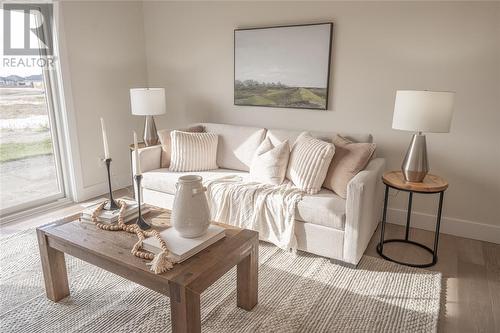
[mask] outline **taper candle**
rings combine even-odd
[[[140,159],[139,160],[138,146],[137,135],[135,131],[134,132],[134,146],[135,164],[135,168],[136,172],[135,173],[136,175],[140,175],[141,174]]]
[[[105,159],[106,159],[110,158],[109,151],[107,136],[105,125],[103,118],[102,117],[100,118],[102,131],[103,141],[104,151]]]

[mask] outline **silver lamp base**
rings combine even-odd
[[[412,139],[401,167],[404,177],[407,182],[422,182],[427,174],[429,169],[427,156],[426,143],[426,137],[420,132],[413,135]]]
[[[143,139],[146,146],[152,146],[158,144],[158,140],[159,140],[156,127],[153,116],[146,116]]]

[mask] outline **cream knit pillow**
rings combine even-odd
[[[170,136],[171,130],[164,129],[157,131],[158,136],[162,147],[161,160],[161,168],[167,168],[170,166],[171,154],[171,140]],[[204,126],[198,125],[184,129],[178,129],[178,131],[187,132],[205,132]]]
[[[329,166],[335,151],[335,145],[312,137],[309,133],[303,132],[297,139],[293,146],[290,156],[286,177],[292,181],[294,185],[300,188],[310,194],[315,194],[319,192],[325,179]]]
[[[171,137],[171,157],[170,170],[175,172],[188,171],[200,171],[217,169],[218,167],[216,162],[218,138],[217,134],[211,133],[192,133],[177,131],[173,131],[170,133]]]
[[[287,140],[275,146],[271,142],[269,138],[266,138],[258,147],[250,167],[250,178],[252,181],[274,185],[279,185],[284,181],[290,154],[290,147]]]

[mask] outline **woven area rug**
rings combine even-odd
[[[250,313],[236,307],[236,288],[235,269],[231,270],[204,293],[201,298],[202,332],[209,332],[390,332],[436,332],[440,303],[441,277],[439,273],[409,268],[365,255],[356,269],[335,264],[324,258],[305,253],[291,254],[265,243],[260,244],[259,303]],[[1,238],[0,251],[0,332],[170,332],[169,298],[72,257],[66,255],[71,291],[71,296],[58,303],[51,302],[45,296],[35,231],[33,230]]]

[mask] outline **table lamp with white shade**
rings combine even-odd
[[[153,116],[158,115],[165,114],[166,112],[165,92],[164,88],[134,88],[130,89],[131,109],[133,115],[139,115],[146,116],[143,139],[147,146],[156,145],[158,142],[158,137],[156,127]]]
[[[413,136],[402,165],[402,172],[406,181],[411,182],[422,182],[426,175],[429,169],[427,156],[426,139],[423,132],[445,133],[449,133],[453,110],[454,98],[454,92],[415,91],[411,90],[398,90],[396,94],[395,104],[392,127],[394,129],[410,131],[416,132]]]

